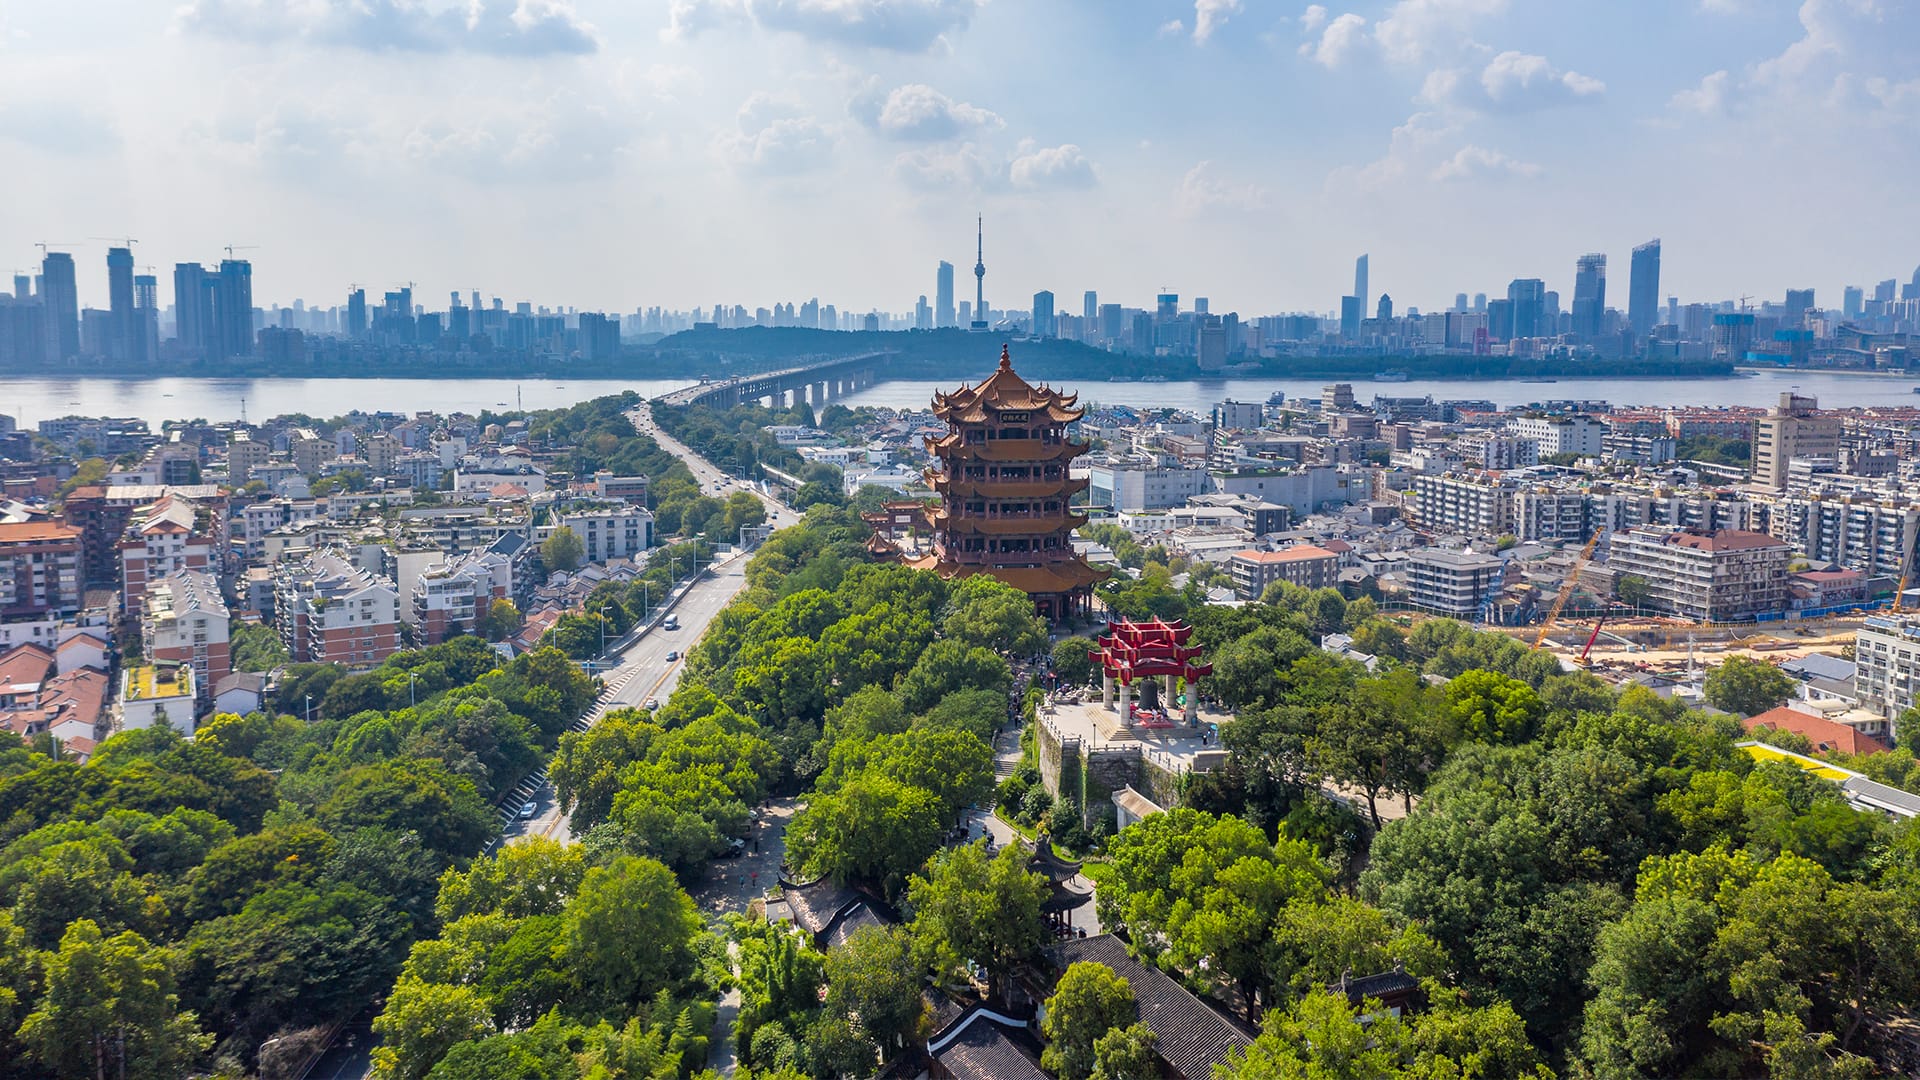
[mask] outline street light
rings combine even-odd
[[[310,724],[311,722],[311,705],[312,699],[310,694],[305,695],[305,721]]]
[[[410,708],[416,707],[415,690],[415,682],[417,678],[417,673],[409,670],[409,698]]]

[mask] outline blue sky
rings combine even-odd
[[[1836,306],[1842,285],[1913,275],[1920,249],[1914,178],[1920,171],[1920,3],[1903,0],[1365,0],[1308,5],[1247,0],[677,0],[654,3],[529,0],[0,0],[0,242],[22,268],[38,259],[33,243],[131,234],[140,263],[219,259],[221,244],[252,245],[257,299],[336,304],[350,282],[379,290],[410,280],[431,303],[451,288],[591,308],[821,300],[903,311],[932,286],[936,259],[971,267],[973,213],[986,214],[989,301],[1020,307],[1041,287],[1075,311],[1082,290],[1137,305],[1163,287],[1248,314],[1336,308],[1357,253],[1371,252],[1373,290],[1426,309],[1530,275],[1569,295],[1575,257],[1604,250],[1621,303],[1631,245],[1662,237],[1666,292],[1707,300],[1809,287]],[[104,242],[79,246],[83,301],[104,304]]]

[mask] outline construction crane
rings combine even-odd
[[[88,240],[112,243],[119,243],[129,249],[139,241],[133,238],[127,237],[99,237],[89,237]]]
[[[1544,645],[1553,627],[1577,585],[1580,573],[1591,559],[1598,543],[1607,530],[1603,527],[1595,531],[1573,564],[1531,647],[1537,649]]]
[[[258,248],[258,245],[227,245],[222,248],[227,254],[228,258],[231,260],[235,251],[244,250],[254,250]]]
[[[48,248],[61,248],[83,246],[78,242],[35,242],[33,246],[38,247],[41,251],[44,258],[48,253]]]

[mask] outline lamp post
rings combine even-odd
[[[305,695],[305,706],[304,710],[305,716],[305,721],[310,724],[311,722],[311,694]]]
[[[415,686],[415,682],[417,678],[417,673],[409,670],[409,700],[410,708],[416,707]]]

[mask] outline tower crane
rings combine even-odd
[[[88,237],[87,240],[114,243],[119,243],[130,249],[139,241],[136,239],[128,237],[96,237]]]
[[[1594,532],[1569,570],[1566,578],[1531,647],[1537,649],[1542,647],[1577,585],[1580,573],[1591,559],[1598,543],[1607,530],[1603,527]]]
[[[48,253],[48,248],[61,248],[81,246],[80,242],[35,242],[33,246],[38,247],[41,251],[44,258]]]
[[[259,245],[226,245],[222,248],[227,254],[228,258],[232,259],[235,251],[244,250],[256,250]]]

